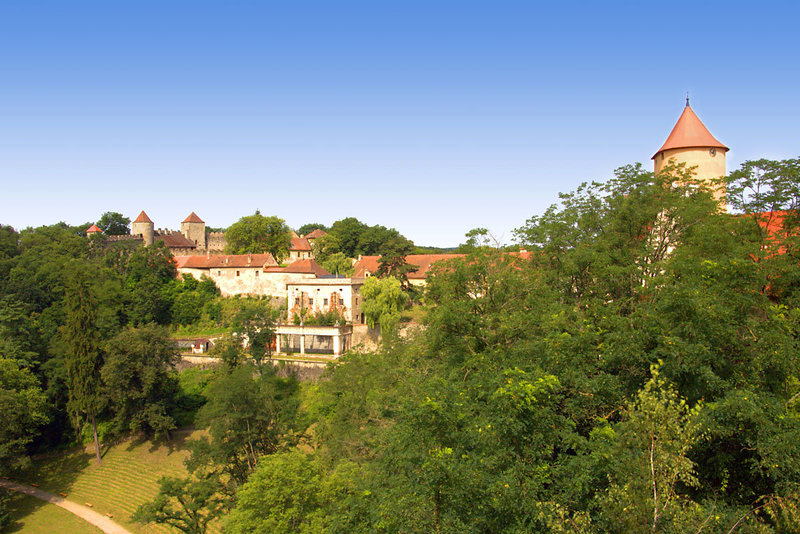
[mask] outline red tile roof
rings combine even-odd
[[[311,251],[311,247],[309,242],[306,238],[292,237],[290,249],[292,251]]]
[[[89,233],[98,233],[102,232],[102,230],[94,224],[92,224],[86,231],[87,235]]]
[[[154,237],[155,241],[162,241],[169,248],[196,248],[196,244],[192,241],[188,239],[182,234],[178,232],[157,232]]]
[[[316,229],[304,236],[307,239],[314,239],[322,237],[328,234],[324,231],[320,229]]]
[[[191,212],[189,216],[183,221],[181,222],[186,223],[204,223],[204,221],[199,218],[196,214],[195,212]]]
[[[175,260],[178,268],[191,268],[200,269],[223,268],[237,268],[252,267],[256,268],[277,267],[278,265],[271,254],[267,253],[263,254],[220,255],[214,255],[204,256],[200,255],[186,256],[175,256]]]
[[[417,267],[417,271],[408,274],[408,279],[426,279],[431,266],[436,262],[465,257],[465,254],[426,254],[422,255],[406,255],[406,263]],[[380,256],[361,256],[358,261],[354,264],[354,277],[363,277],[374,273],[378,270]]]
[[[310,273],[316,276],[323,276],[331,274],[312,259],[299,259],[284,268],[283,271],[289,273]]]
[[[658,154],[669,149],[682,148],[693,148],[697,147],[706,148],[718,148],[726,151],[730,150],[713,136],[694,112],[688,103],[664,144],[651,159],[655,159]]]
[[[427,254],[423,255],[407,255],[406,260],[408,264],[416,266],[418,270],[408,274],[408,279],[415,279],[424,280],[428,277],[430,270],[435,263],[460,258],[466,257],[466,254]],[[361,256],[354,266],[355,270],[353,276],[358,278],[367,276],[373,274],[378,270],[380,256]],[[523,260],[530,260],[532,253],[524,249],[517,252],[508,252],[509,255],[518,257]]]
[[[147,215],[144,211],[141,211],[141,212],[133,222],[136,223],[140,223],[144,222],[151,223],[153,222]]]

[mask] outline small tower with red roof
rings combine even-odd
[[[695,167],[694,172],[698,180],[714,180],[726,175],[726,153],[729,149],[712,135],[691,108],[687,97],[685,109],[664,144],[653,156],[655,173],[658,173],[671,162],[677,164],[684,163],[687,168]],[[714,194],[724,209],[725,203],[725,189],[717,189]]]
[[[143,238],[144,245],[148,246],[153,244],[155,235],[154,223],[143,210],[141,212],[131,225],[131,234],[135,236],[139,235]]]
[[[188,239],[193,242],[200,249],[206,249],[206,240],[205,223],[195,212],[191,212],[189,216],[181,223],[181,233]]]
[[[86,231],[87,238],[92,236],[102,234],[102,230],[95,224],[92,224]]]

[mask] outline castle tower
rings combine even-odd
[[[141,235],[143,239],[144,245],[148,246],[153,244],[154,240],[154,224],[144,211],[142,211],[131,225],[131,232],[133,236]]]
[[[186,238],[195,243],[199,249],[206,249],[206,243],[205,222],[198,217],[195,212],[192,212],[181,224],[181,232]]]
[[[726,153],[729,149],[715,138],[704,125],[691,108],[687,97],[686,106],[663,146],[653,155],[655,173],[659,173],[671,161],[677,164],[684,163],[687,168],[694,167],[695,176],[700,181],[716,179],[726,175]],[[724,209],[725,205],[725,189],[717,189],[714,194]]]
[[[88,237],[90,237],[94,235],[98,235],[102,233],[102,231],[96,224],[92,224],[86,231],[87,238]]]

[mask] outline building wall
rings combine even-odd
[[[295,261],[299,259],[312,259],[313,257],[311,251],[290,251],[288,261],[290,263]]]
[[[320,279],[315,282],[305,281],[296,285],[288,284],[288,322],[292,324],[295,315],[303,308],[308,309],[310,313],[326,312],[335,310],[339,310],[347,321],[357,324],[363,323],[361,308],[363,298],[360,294],[360,289],[363,284],[363,281],[355,282],[351,279],[341,279],[337,280],[325,279]]]
[[[672,159],[676,164],[685,163],[687,168],[696,167],[694,171],[697,179],[702,180],[716,179],[726,175],[726,154],[724,150],[717,148],[713,156],[708,148],[677,148],[664,151],[656,155],[654,162],[655,173],[659,173]],[[715,191],[715,198],[725,205],[725,194],[722,188]]]
[[[190,274],[199,280],[205,275],[214,281],[224,297],[229,297],[235,295],[252,295],[277,297],[283,299],[287,297],[286,284],[300,280],[313,279],[316,275],[305,273],[264,272],[262,267],[257,266],[249,267],[222,267],[209,269],[179,268],[178,273],[183,274]]]

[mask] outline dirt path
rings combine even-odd
[[[107,517],[96,512],[85,506],[73,502],[39,489],[7,480],[0,479],[0,486],[9,490],[29,495],[63,508],[99,528],[104,532],[108,534],[131,534],[129,531]]]

